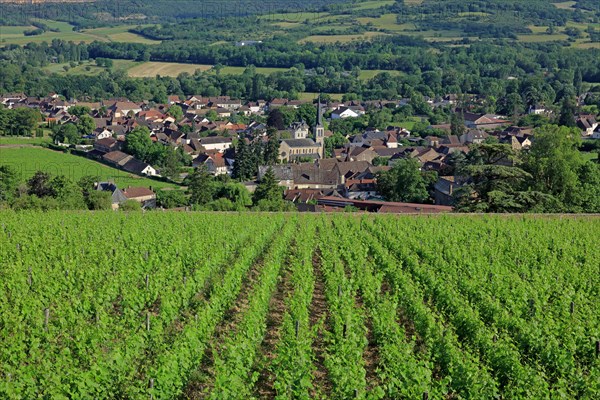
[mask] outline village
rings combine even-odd
[[[514,120],[506,116],[471,112],[478,99],[473,98],[466,104],[455,95],[448,95],[438,99],[425,99],[431,108],[445,107],[461,118],[458,123],[430,125],[425,133],[415,134],[406,128],[391,125],[384,129],[368,128],[356,134],[336,134],[327,128],[333,121],[357,118],[374,111],[401,107],[411,100],[345,101],[323,100],[319,97],[312,101],[276,99],[247,102],[229,97],[169,96],[167,104],[140,103],[122,99],[109,99],[99,102],[67,100],[53,93],[44,98],[34,98],[21,94],[7,94],[0,96],[0,103],[7,109],[31,108],[40,111],[47,126],[52,128],[76,125],[84,118],[94,122],[85,132],[80,131],[76,139],[55,135],[53,147],[72,147],[77,153],[132,174],[158,179],[167,179],[164,169],[136,156],[127,145],[128,137],[132,132],[145,132],[153,144],[159,144],[182,155],[177,173],[167,176],[171,181],[181,181],[194,169],[203,168],[214,176],[235,175],[235,163],[240,161],[239,143],[249,146],[256,144],[267,146],[269,141],[276,140],[278,148],[275,162],[256,165],[253,175],[241,180],[251,194],[269,169],[273,172],[280,186],[285,187],[284,198],[302,211],[331,211],[350,208],[375,212],[391,212],[434,213],[451,211],[461,187],[469,182],[469,177],[457,175],[454,167],[456,160],[468,155],[472,146],[487,143],[507,144],[515,152],[528,149],[535,139],[533,126],[515,126]],[[378,188],[377,179],[379,174],[390,170],[398,160],[415,159],[421,171],[435,172],[436,180],[429,188],[429,200],[417,203],[388,201]],[[112,182],[98,182],[98,190],[112,191],[113,209],[127,199],[134,199],[149,208],[156,207],[156,196],[151,188],[119,188]],[[316,117],[312,125],[303,120],[296,120],[279,129],[269,125],[271,116],[279,109],[295,110],[314,106]],[[594,114],[579,114],[574,117],[583,139],[600,139],[600,128]],[[537,105],[529,108],[527,114],[551,116],[552,110]],[[511,160],[503,159],[495,161],[501,165]]]

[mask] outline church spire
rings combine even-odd
[[[322,119],[322,113],[320,93],[318,98],[317,115],[317,120],[314,129],[315,140],[318,145],[320,145],[320,157],[324,159],[325,153],[324,146],[325,130]]]
[[[317,126],[321,126],[323,125],[322,120],[322,113],[321,104],[321,100],[320,93],[318,97],[317,116]]]

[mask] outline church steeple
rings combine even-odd
[[[320,145],[320,158],[324,158],[325,155],[324,146],[325,130],[322,119],[322,109],[321,104],[320,93],[318,98],[317,115],[317,119],[316,124],[314,130],[316,144]]]

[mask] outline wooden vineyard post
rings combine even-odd
[[[146,330],[149,331],[150,331],[150,313],[147,313],[146,318]]]
[[[572,301],[570,304],[570,314],[573,315],[575,310],[575,303]]]
[[[146,289],[148,290],[149,288],[149,275],[146,275],[145,278]]]
[[[44,326],[45,324],[45,330],[48,331],[48,326],[49,322],[50,312],[49,308],[44,309],[45,319]]]
[[[424,400],[428,400],[429,398],[429,393],[427,392],[423,392],[423,394],[422,399]]]
[[[299,320],[296,320],[295,323],[295,334],[297,340],[299,336]]]
[[[149,379],[148,388],[150,389],[151,392],[154,386],[154,379],[152,378]],[[153,396],[152,391],[150,394],[150,399],[153,399]]]

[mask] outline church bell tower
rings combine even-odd
[[[315,139],[316,143],[320,146],[319,154],[321,159],[325,157],[324,143],[325,135],[325,129],[322,120],[322,110],[321,105],[320,94],[318,98],[317,115],[317,121],[314,130]]]

